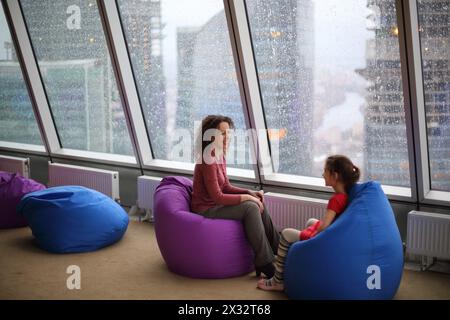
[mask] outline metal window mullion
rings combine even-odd
[[[49,105],[38,65],[27,30],[24,18],[18,0],[3,0],[3,4],[6,17],[10,19],[11,35],[16,45],[16,50],[21,66],[22,71],[28,90],[34,113],[47,154],[51,157],[57,150],[61,149],[61,145],[57,133],[55,125]]]
[[[152,161],[152,153],[148,135],[145,125],[145,120],[143,116],[131,65],[127,50],[125,37],[123,31],[117,6],[115,1],[107,0],[98,0],[98,5],[107,43],[121,98],[123,108],[128,130],[137,162],[142,170],[144,164]]]
[[[418,117],[413,114],[417,104],[417,97],[413,96],[416,92],[415,88],[416,84],[414,80],[414,70],[410,74],[411,67],[415,68],[410,64],[411,58],[408,54],[412,51],[411,42],[407,42],[411,37],[412,30],[409,22],[405,21],[405,14],[402,0],[396,0],[395,3],[396,7],[397,21],[399,32],[399,41],[401,74],[404,100],[405,120],[409,167],[411,194],[411,200],[417,202],[419,197],[418,182],[420,180],[417,176],[418,172],[417,167],[416,155],[417,147],[415,143],[416,139],[413,119]]]
[[[424,204],[443,205],[450,205],[450,192],[444,191],[432,190],[431,185],[431,180],[429,146],[428,141],[425,98],[425,93],[423,79],[422,54],[419,30],[419,20],[417,4],[417,0],[409,0],[405,2],[405,12],[407,12],[411,23],[413,52],[414,65],[416,78],[417,100],[417,110],[413,110],[418,113],[416,117],[418,124],[414,123],[418,129],[419,140],[420,152],[417,156],[418,166],[418,177],[422,178],[422,183],[418,183],[420,197],[419,202]]]
[[[266,183],[264,176],[273,173],[271,160],[270,149],[262,104],[260,89],[257,76],[256,64],[254,57],[249,27],[244,0],[224,0],[225,9],[235,62],[238,81],[243,105],[247,112],[244,112],[250,128],[254,129],[258,132],[257,139],[251,139],[251,146],[254,157],[257,163],[254,167],[255,177],[259,183]]]
[[[415,179],[415,185],[411,186],[416,189],[416,201],[423,202],[427,194],[431,190],[428,147],[426,128],[426,121],[424,95],[421,58],[421,50],[419,34],[418,19],[416,0],[409,0],[403,1],[397,0],[397,8],[403,8],[396,11],[403,16],[403,23],[399,23],[399,32],[405,36],[400,37],[401,48],[402,66],[405,65],[407,72],[403,72],[403,86],[409,90],[404,90],[407,120],[406,124],[408,140],[408,146],[410,159],[415,158],[410,162],[411,182]],[[402,63],[406,60],[405,64]]]

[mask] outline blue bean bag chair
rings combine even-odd
[[[399,287],[403,268],[403,249],[400,235],[392,209],[379,183],[374,181],[355,185],[349,193],[349,204],[347,208],[337,220],[323,232],[308,240],[294,243],[289,249],[286,261],[284,278],[285,284],[285,290],[289,298],[294,299],[392,299]]]
[[[60,186],[30,193],[23,197],[17,208],[18,212],[24,215],[40,247],[48,251],[56,253],[68,253],[93,251],[114,243],[122,238],[127,228],[129,220],[127,214],[122,207],[106,195],[91,189],[79,186]]]

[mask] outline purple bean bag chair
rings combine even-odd
[[[23,216],[16,212],[16,207],[23,196],[31,192],[45,189],[45,186],[31,179],[28,179],[18,174],[0,171],[0,229],[23,227],[29,225]]]
[[[166,263],[171,271],[178,274],[194,278],[225,278],[239,276],[251,272],[254,268],[253,262],[254,254],[247,240],[242,223],[240,221],[206,218],[190,211],[192,188],[193,182],[189,178],[169,176],[163,179],[157,188],[154,195],[154,213],[155,231],[159,248]]]

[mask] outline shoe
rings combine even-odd
[[[275,278],[272,278],[268,279],[262,279],[257,283],[257,287],[260,289],[268,291],[284,291],[284,287],[283,283],[277,282],[273,279]]]
[[[271,263],[269,263],[264,266],[255,268],[256,274],[259,278],[262,272],[267,278],[271,278],[273,277],[275,272],[275,268],[273,264]]]

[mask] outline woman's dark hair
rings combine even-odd
[[[206,131],[210,129],[217,129],[221,122],[225,122],[229,124],[230,129],[234,129],[234,124],[231,118],[226,116],[218,115],[207,115],[202,121],[201,128],[198,132],[196,143],[196,160],[202,162],[203,162],[202,156],[205,149],[212,141],[202,141]]]
[[[352,162],[348,157],[341,155],[334,155],[328,157],[326,161],[325,168],[327,170],[331,173],[338,173],[339,177],[339,180],[343,182],[344,185],[347,193],[350,189],[359,179],[360,177],[360,169],[352,163]]]

